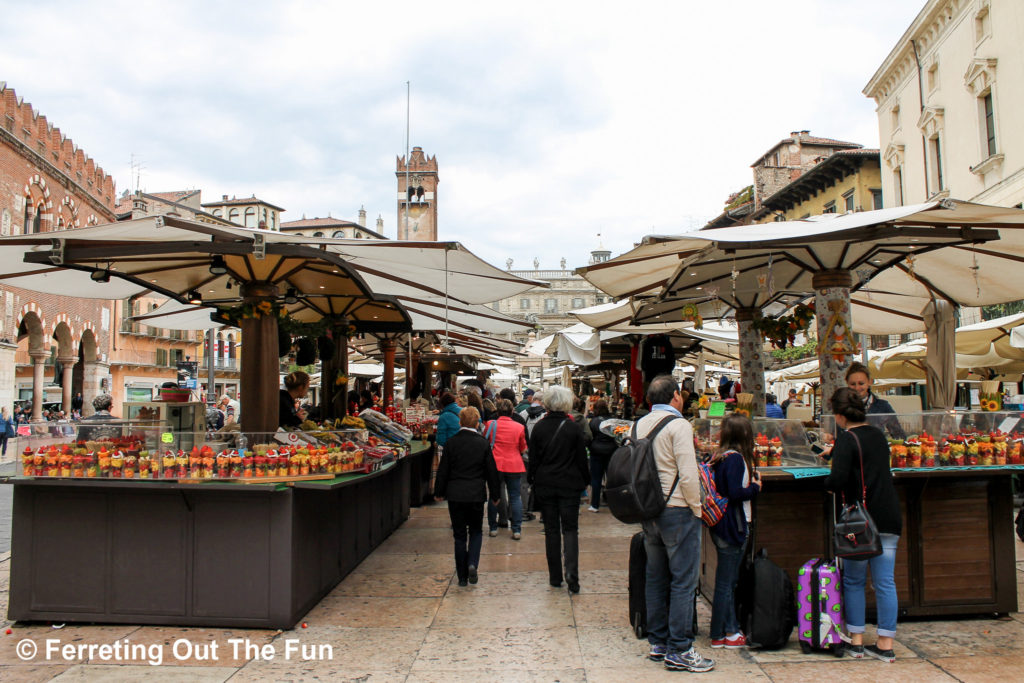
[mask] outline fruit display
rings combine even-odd
[[[889,439],[891,466],[898,469],[928,467],[989,466],[1024,465],[1024,434],[1017,433],[1007,434],[1001,431],[981,432],[968,430],[960,433],[946,435],[938,439],[926,432],[903,439]]]
[[[180,481],[280,479],[315,476],[322,478],[347,474],[372,471],[405,455],[405,446],[384,441],[370,434],[365,441],[339,439],[333,443],[284,445],[277,443],[256,444],[251,449],[215,448],[208,444],[188,451],[165,448],[152,452],[138,441],[84,441],[28,447],[21,453],[21,475],[31,477],[166,480]]]
[[[411,431],[377,410],[371,408],[362,411],[359,416],[364,422],[368,431],[383,441],[396,444],[408,444],[412,439],[413,435]]]

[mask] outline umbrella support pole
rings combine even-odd
[[[244,342],[242,348],[243,390],[241,394],[241,407],[242,431],[249,433],[274,433],[279,425],[279,383],[278,318],[272,314],[262,314],[239,320]],[[262,302],[274,302],[278,294],[277,286],[262,282],[243,283],[241,290],[244,301],[256,305]]]
[[[741,385],[744,392],[753,394],[753,416],[765,416],[765,396],[764,357],[763,350],[764,340],[761,334],[753,327],[753,321],[761,312],[756,308],[740,308],[736,312],[740,350]]]
[[[380,341],[380,347],[383,352],[383,361],[384,365],[383,372],[382,401],[385,408],[394,404],[394,393],[395,355],[397,343],[395,339],[385,339]]]
[[[857,346],[853,332],[850,293],[853,280],[850,272],[843,270],[825,270],[814,273],[811,286],[815,289],[815,309],[818,344],[817,354],[821,381],[822,413],[831,412],[829,402],[833,393],[838,389],[846,386],[845,373],[855,358]]]

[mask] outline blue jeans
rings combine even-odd
[[[694,641],[693,624],[694,596],[697,583],[700,558],[702,521],[687,508],[667,507],[658,518],[643,522],[647,557],[646,594],[648,640],[652,645],[666,645],[669,653],[684,653],[690,649]]]
[[[868,560],[844,560],[842,568],[842,576],[844,592],[844,610],[847,627],[850,633],[863,633],[865,629],[865,590],[868,566],[870,565],[872,583],[876,596],[878,622],[877,635],[884,637],[894,637],[896,632],[898,609],[897,593],[894,580],[894,568],[899,536],[882,533],[880,537],[883,550],[882,554]]]
[[[596,509],[600,507],[600,503],[602,488],[602,482],[612,454],[603,455],[591,453],[589,460],[591,480],[590,505]]]
[[[521,488],[522,473],[498,473],[506,490],[508,515],[513,532],[521,532],[523,515]],[[498,508],[488,500],[487,509],[489,530],[494,531],[498,529]]]
[[[710,630],[711,640],[720,640],[731,634],[739,632],[740,628],[736,614],[734,594],[745,544],[738,546],[730,544],[713,533],[711,537],[715,545],[717,553],[717,564]]]

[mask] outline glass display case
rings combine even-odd
[[[885,432],[889,440],[892,467],[898,469],[912,469],[926,467],[972,467],[1024,465],[1024,421],[1020,412],[996,410],[992,411],[931,411],[901,414],[868,414],[868,422]],[[833,415],[823,415],[821,422],[821,438],[827,444],[832,442],[837,429]]]
[[[207,406],[201,402],[145,401],[147,402],[123,402],[121,417],[128,423],[154,428],[152,432],[160,436],[167,434],[172,435],[172,441],[163,443],[172,443],[174,448],[189,450],[203,442],[207,428],[206,414]],[[155,449],[158,441],[146,444]]]
[[[812,448],[821,439],[816,430],[807,430],[799,420],[761,418],[757,417],[752,419],[755,442],[755,466],[760,468],[765,467],[818,467],[826,465],[824,460],[818,456]],[[707,456],[718,452],[722,418],[698,418],[693,421],[694,437],[699,454]]]

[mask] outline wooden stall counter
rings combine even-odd
[[[289,629],[409,516],[410,459],[403,458],[369,475],[344,475],[331,480],[283,484],[181,483],[110,480],[12,479],[14,489],[9,618],[18,621],[86,622]]]
[[[1011,480],[1015,470],[997,467],[894,472],[894,478],[903,514],[903,532],[899,543],[895,573],[901,617],[942,617],[952,615],[1004,614],[1017,611],[1017,594]],[[756,522],[753,540],[754,549],[767,548],[768,557],[787,571],[795,587],[798,569],[811,557],[826,557],[831,544],[832,496],[824,490],[824,476],[798,468],[769,468],[761,470],[765,487],[754,503]],[[701,590],[709,600],[713,598],[716,551],[706,531],[702,547]],[[874,594],[868,586],[869,611],[873,610]]]

